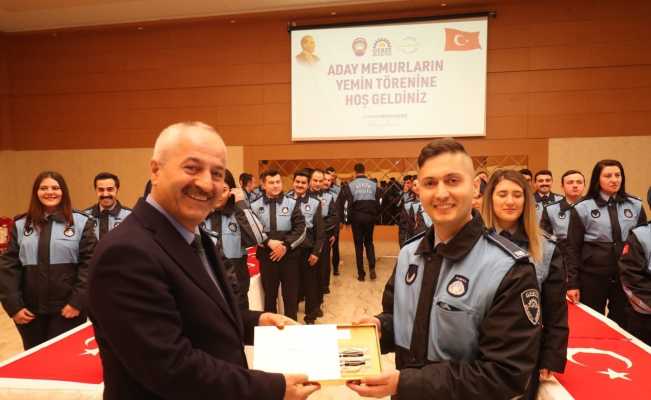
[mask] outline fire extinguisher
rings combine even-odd
[[[11,229],[13,222],[12,218],[4,217],[0,217],[0,254],[4,253],[8,250],[9,244],[11,237]]]

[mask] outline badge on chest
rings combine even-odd
[[[461,297],[467,293],[468,289],[469,279],[463,276],[459,275],[455,275],[448,284],[447,289],[448,294],[454,297]]]

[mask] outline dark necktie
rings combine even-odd
[[[611,198],[608,202],[608,212],[611,224],[612,238],[615,245],[616,256],[617,255],[621,254],[622,246],[622,235],[618,217],[617,208],[615,201]]]
[[[502,236],[508,239],[508,240],[512,240],[512,235],[509,231],[505,230],[503,230],[500,232],[500,236]]]
[[[429,332],[433,300],[443,260],[443,258],[439,253],[445,245],[440,242],[436,247],[433,255],[427,256],[425,266],[423,270],[423,277],[412,333],[410,348],[410,352],[415,359],[417,365],[423,365],[427,362],[427,357],[429,341]]]
[[[216,287],[217,287],[219,294],[223,297],[223,292],[218,282],[217,277],[214,270],[209,261],[201,240],[201,236],[199,234],[195,234],[195,238],[191,244],[193,250],[199,257],[206,271]]]
[[[541,198],[543,205],[545,205],[549,203],[550,201],[550,199],[548,195],[544,195],[546,196],[542,196]]]
[[[109,218],[109,210],[102,210],[100,216],[99,235],[99,239],[100,239],[108,232]]]
[[[40,265],[49,265],[50,261],[50,244],[51,232],[53,223],[53,219],[51,215],[46,218],[45,224],[41,228],[39,233],[38,246],[37,258]]]
[[[276,204],[276,199],[271,199],[271,201],[269,205],[270,221],[270,232],[276,232],[277,230],[277,222],[276,218],[277,218],[276,212],[276,208],[277,202]]]

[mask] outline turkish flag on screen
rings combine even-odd
[[[481,48],[479,40],[479,32],[468,32],[450,28],[445,28],[446,40],[445,51],[463,51],[477,49]]]

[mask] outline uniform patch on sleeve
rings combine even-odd
[[[419,266],[415,264],[410,264],[408,268],[407,272],[405,276],[405,282],[408,286],[409,285],[413,284],[416,279],[418,272]]]
[[[449,283],[447,287],[447,291],[451,296],[458,297],[463,296],[467,292],[468,288],[469,279],[463,276],[459,275],[455,275]]]
[[[522,304],[526,315],[529,320],[533,325],[539,325],[541,317],[540,301],[540,297],[538,289],[529,289],[522,292],[521,295]]]

